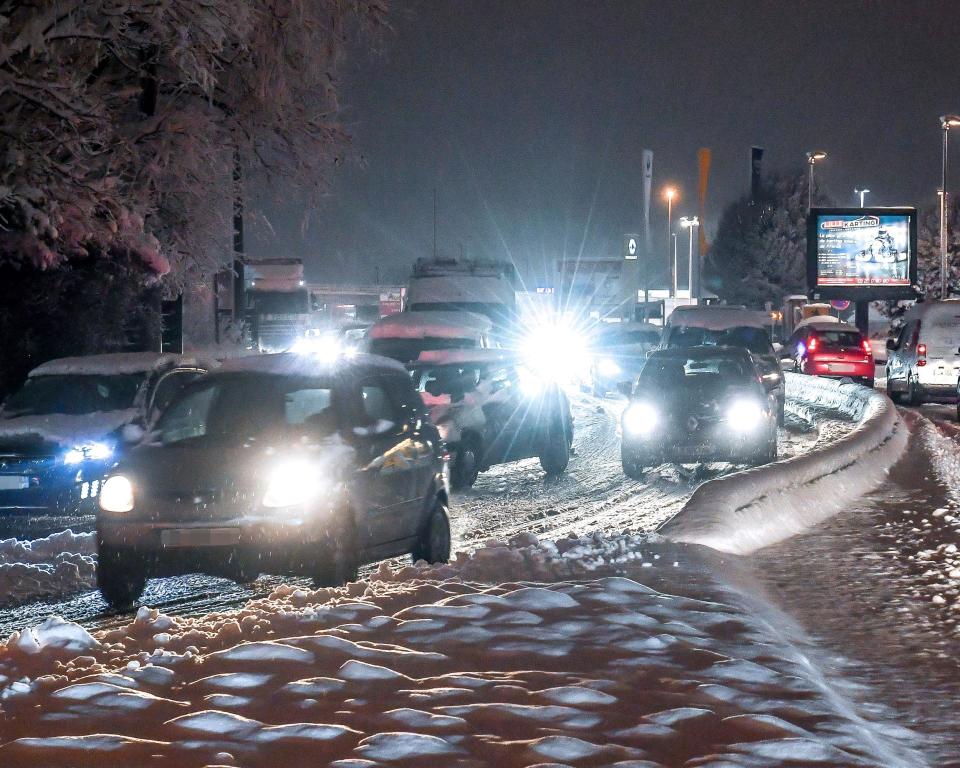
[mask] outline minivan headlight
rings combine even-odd
[[[626,434],[633,436],[650,434],[657,426],[659,419],[659,415],[657,411],[651,404],[643,402],[630,404],[623,414],[622,421],[623,429]]]
[[[134,496],[132,483],[128,478],[122,475],[113,475],[104,482],[99,495],[99,506],[105,511],[113,513],[123,513],[132,511],[134,507]]]
[[[281,461],[271,471],[268,477],[267,487],[263,499],[263,506],[270,508],[279,508],[302,505],[316,499],[322,485],[317,476],[317,467],[308,460],[295,458]]]
[[[81,463],[86,460],[97,460],[101,461],[110,458],[113,453],[113,447],[109,444],[98,442],[90,442],[75,447],[64,454],[63,460],[65,464],[72,465]]]

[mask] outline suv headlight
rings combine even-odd
[[[727,421],[734,430],[742,433],[751,432],[757,429],[763,421],[765,413],[761,405],[753,400],[743,399],[734,401],[727,410]]]
[[[108,444],[99,442],[91,442],[76,447],[66,452],[63,458],[64,463],[70,465],[78,464],[88,460],[104,460],[110,458],[113,453],[113,447]]]
[[[99,495],[99,507],[105,511],[113,513],[123,513],[132,511],[134,507],[134,495],[131,481],[123,475],[113,475],[104,482]]]
[[[279,508],[302,505],[316,498],[321,488],[317,473],[316,465],[305,459],[287,459],[279,463],[271,470],[263,500],[263,506],[270,508]]]
[[[648,403],[639,402],[629,405],[623,414],[622,421],[623,429],[626,434],[636,436],[642,436],[650,434],[657,426],[659,419],[659,415],[655,408]]]
[[[597,368],[600,375],[607,377],[611,377],[619,375],[621,371],[620,365],[614,360],[610,358],[604,358],[599,361]]]

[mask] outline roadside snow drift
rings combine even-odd
[[[95,533],[77,533],[67,530],[44,538],[29,541],[14,539],[0,540],[0,606],[14,604],[53,595],[64,595],[91,588],[95,583],[96,559]]]
[[[700,486],[678,514],[658,531],[673,541],[704,544],[720,551],[744,554],[785,539],[835,514],[861,495],[883,482],[889,469],[902,453],[907,443],[908,431],[890,400],[877,392],[857,384],[786,373],[787,402],[793,406],[837,413],[858,423],[851,432],[822,447],[784,461],[711,480]]]
[[[917,765],[910,732],[862,718],[834,685],[822,676],[783,616],[760,608],[715,579],[695,548],[625,536],[573,538],[542,544],[528,533],[508,544],[494,542],[451,565],[390,570],[385,564],[371,579],[337,590],[306,590],[285,586],[239,611],[196,618],[170,617],[143,607],[129,625],[93,634],[58,618],[10,637],[0,648],[0,762],[4,767],[89,765],[370,766],[638,766]],[[616,576],[546,582],[511,581],[508,574],[539,573],[545,576],[595,569],[612,560],[636,564],[634,578]],[[659,574],[689,592],[681,596],[643,585],[638,576]],[[466,574],[499,574],[494,585],[467,580]]]

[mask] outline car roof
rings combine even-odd
[[[753,360],[753,356],[747,349],[740,347],[718,346],[703,345],[705,346],[681,347],[675,347],[657,350],[651,353],[648,359],[671,359],[675,358],[692,359],[698,359],[721,356],[732,358],[746,359]]]
[[[322,359],[312,355],[284,352],[282,353],[250,356],[228,360],[219,368],[217,373],[231,374],[242,373],[288,376],[327,376],[333,374],[361,373],[370,371],[407,374],[403,365],[389,358],[369,354],[341,355],[332,360]]]
[[[485,316],[470,312],[450,311],[405,311],[382,318],[372,325],[368,333],[369,338],[376,339],[471,338],[490,332],[492,325],[491,320]]]
[[[859,329],[855,325],[840,321],[834,318],[833,322],[826,322],[820,317],[821,322],[813,322],[797,327],[810,328],[816,330],[839,330],[860,333]]]
[[[116,375],[148,373],[164,368],[178,366],[186,366],[208,368],[214,364],[195,356],[157,353],[151,352],[128,352],[60,358],[48,361],[35,368],[29,373],[30,377],[53,375]]]
[[[919,302],[915,303],[906,313],[904,317],[905,322],[923,318],[927,315],[941,313],[939,312],[960,314],[960,299],[945,299]]]
[[[463,349],[427,350],[421,352],[418,358],[413,364],[419,366],[432,365],[504,363],[515,362],[516,354],[502,349],[476,348]]]
[[[694,327],[720,331],[738,327],[753,327],[766,330],[772,323],[768,313],[758,310],[751,310],[738,306],[681,306],[676,308],[667,319],[667,326],[674,327]]]

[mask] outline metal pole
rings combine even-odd
[[[675,298],[678,293],[678,269],[677,246],[677,235],[675,232],[671,232],[671,236],[673,243],[672,272],[672,294]]]
[[[673,196],[671,193],[668,197],[668,266],[669,264],[669,251],[672,232],[672,202]],[[676,294],[675,287],[676,283],[675,270],[675,263],[673,266],[674,273],[672,281],[672,285],[675,288],[671,294],[671,298],[675,298]]]
[[[947,278],[948,262],[948,256],[947,239],[948,235],[947,216],[947,182],[948,160],[948,141],[949,125],[947,121],[943,119],[942,124],[943,137],[942,146],[942,168],[940,202],[940,239],[941,261],[941,298],[947,298],[948,282]]]
[[[689,293],[691,300],[694,296],[693,295],[693,233],[695,228],[692,224],[688,227],[689,233],[688,262],[689,275],[688,282]]]
[[[815,161],[811,156],[808,160],[809,169],[808,180],[808,189],[807,212],[809,213],[812,207],[812,191],[814,179],[814,167]]]

